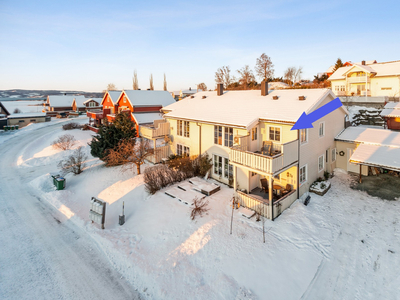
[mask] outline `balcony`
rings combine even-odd
[[[370,77],[368,76],[357,76],[353,77],[347,77],[347,82],[350,83],[369,83],[370,81]]]
[[[141,125],[139,127],[139,134],[140,136],[150,140],[162,137],[167,136],[170,134],[170,124],[164,120],[155,120],[153,124]]]
[[[89,111],[87,112],[87,116],[92,119],[98,120],[103,118],[103,111],[99,110],[100,111]]]
[[[240,145],[234,146],[230,149],[229,159],[232,164],[234,164],[246,167],[257,172],[262,172],[268,174],[275,174],[280,170],[290,165],[298,160],[298,140],[296,140],[283,144],[274,144],[273,147],[272,155],[265,155],[261,153],[253,152],[248,151],[247,143],[241,143]]]
[[[168,158],[170,154],[169,151],[169,146],[168,145],[164,146],[157,147],[154,149],[154,153],[146,158],[149,161],[154,164],[156,164],[162,162],[163,160]]]

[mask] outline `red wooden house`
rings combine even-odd
[[[93,126],[98,126],[102,124],[103,124],[103,119],[107,117],[107,115],[112,114],[114,114],[117,109],[116,107],[116,103],[121,93],[121,91],[107,91],[104,95],[100,105],[102,105],[102,109],[95,110],[86,112],[88,117],[89,117],[89,123],[95,125]]]
[[[390,102],[385,105],[385,106],[381,113],[381,117],[385,120],[385,124],[387,129],[396,130],[400,130],[400,102]]]

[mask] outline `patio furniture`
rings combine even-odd
[[[260,179],[261,184],[262,188],[262,191],[263,189],[265,193],[269,192],[268,180],[264,178],[265,179]]]
[[[290,184],[286,184],[286,188],[283,190],[282,194],[285,195],[292,191],[292,186]]]
[[[272,149],[273,147],[273,142],[271,141],[263,141],[263,145],[261,149],[261,153],[264,155],[269,156],[271,156]]]
[[[278,196],[282,193],[283,187],[279,185],[273,185],[273,189],[276,193]]]

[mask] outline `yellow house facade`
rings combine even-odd
[[[343,67],[336,70],[329,78],[332,89],[336,96],[367,96],[375,97],[379,96],[398,97],[400,96],[400,61],[367,64],[364,60],[361,64],[355,64],[351,66]]]

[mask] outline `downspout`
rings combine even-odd
[[[299,129],[297,133],[298,137],[297,136],[298,140],[298,160],[297,177],[297,199],[299,199],[300,180],[298,179],[300,179],[299,175],[300,171],[300,148],[301,144],[300,143],[300,131]],[[308,135],[308,132],[307,133]]]
[[[199,128],[199,156],[200,158],[202,153],[201,150],[201,124],[200,126],[198,122],[196,122],[196,124]]]

